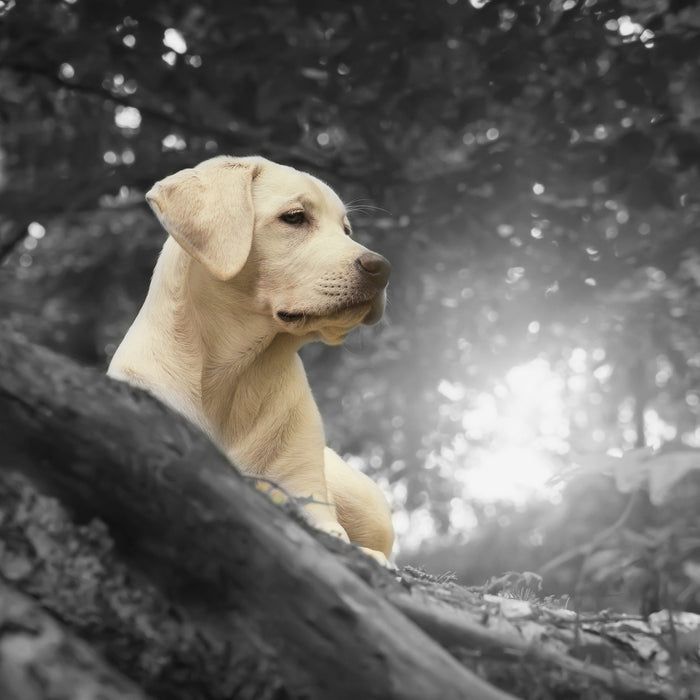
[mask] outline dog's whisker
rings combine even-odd
[[[371,200],[360,199],[352,201],[346,205],[346,209],[349,214],[360,213],[367,214],[377,212],[381,212],[391,216],[389,211],[372,203]]]

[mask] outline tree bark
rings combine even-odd
[[[98,517],[105,521],[132,570],[144,572],[165,600],[177,605],[184,629],[203,637],[217,659],[227,648],[233,667],[246,669],[235,678],[235,693],[215,682],[202,697],[299,698],[394,698],[423,700],[430,697],[504,700],[511,697],[471,673],[320,545],[316,538],[265,497],[251,489],[217,449],[196,428],[146,394],[24,341],[4,325],[0,329],[0,467],[19,469],[74,510],[78,517]],[[154,697],[191,697],[190,692],[164,691],[155,683]],[[121,657],[104,638],[96,639],[116,665]],[[358,554],[370,574],[373,565]]]
[[[77,697],[86,700],[147,700],[146,695],[130,681],[107,665],[95,651],[56,622],[34,601],[0,583],[0,696],[5,700],[41,700],[49,697],[53,700],[72,700]]]

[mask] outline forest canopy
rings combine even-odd
[[[312,172],[332,184],[349,205],[358,239],[390,258],[393,269],[386,323],[355,335],[344,349],[308,347],[306,363],[332,446],[353,456],[391,492],[403,541],[417,543],[416,532],[453,537],[439,565],[478,579],[508,568],[535,568],[589,538],[600,526],[617,521],[629,496],[600,473],[610,462],[590,457],[634,448],[700,445],[700,253],[698,249],[700,125],[700,10],[687,0],[388,0],[377,4],[313,0],[259,2],[91,0],[2,0],[0,6],[0,313],[27,336],[86,364],[104,367],[142,301],[164,234],[143,203],[143,193],[162,176],[214,155],[256,153]],[[568,468],[579,454],[593,473],[568,485],[555,498],[496,505],[475,500],[468,474],[495,454],[511,464],[501,491],[536,457],[556,470]],[[637,533],[665,527],[686,539],[674,560],[673,586],[694,601],[696,582],[688,572],[700,539],[676,508],[677,522],[643,497],[629,510]],[[647,539],[629,554],[646,582],[658,582],[659,554],[669,539]],[[608,584],[628,543],[614,542],[598,583]],[[483,534],[471,556],[454,546],[468,527]],[[576,573],[564,571],[560,583],[569,589]]]

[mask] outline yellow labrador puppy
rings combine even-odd
[[[325,446],[323,425],[297,351],[312,339],[338,345],[353,326],[376,323],[383,313],[390,266],[386,260],[353,240],[344,204],[326,184],[307,174],[259,157],[236,158],[223,156],[176,173],[155,184],[145,197],[169,235],[159,257],[145,302],[113,358],[108,371],[111,376],[146,389],[201,427],[245,473],[273,480],[294,496],[310,498],[305,508],[315,527],[358,544],[382,562],[389,556],[394,541],[389,507],[377,485]]]

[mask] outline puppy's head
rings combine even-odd
[[[390,266],[385,259],[354,241],[344,205],[331,188],[311,175],[257,157],[245,158],[218,157],[172,175],[156,184],[145,197],[168,232],[199,265],[225,299],[226,289],[238,291],[232,296],[239,306],[244,293],[246,308],[239,311],[265,316],[276,330],[300,336],[319,337],[330,343],[338,343],[353,326],[376,323],[382,316]]]

